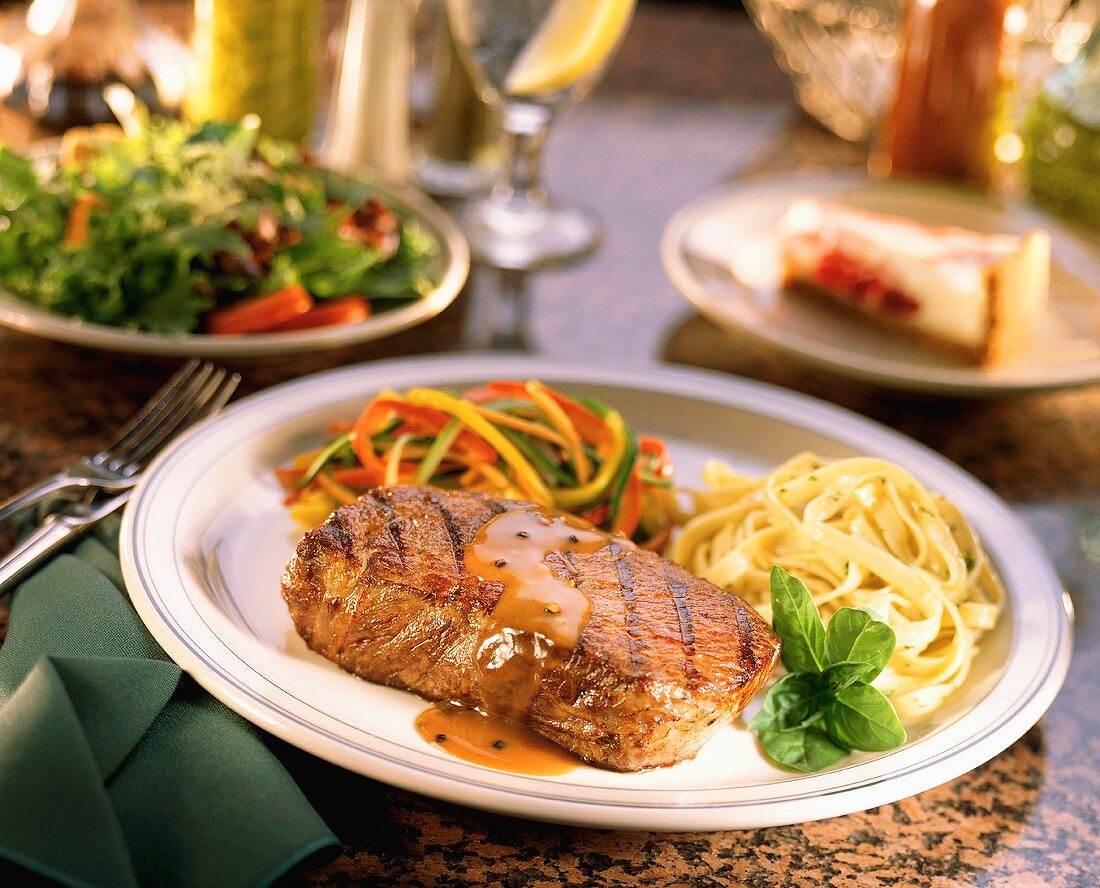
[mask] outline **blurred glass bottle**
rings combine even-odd
[[[259,116],[263,133],[304,143],[313,127],[318,96],[321,0],[196,0],[193,39],[195,69],[184,110],[190,120],[237,120],[250,112]]]
[[[432,194],[451,197],[467,196],[487,189],[495,180],[502,160],[500,119],[495,110],[481,98],[468,71],[459,58],[441,0],[422,0],[418,13],[416,55],[413,84],[413,155],[414,175],[420,187]]]
[[[1034,199],[1048,208],[1091,229],[1100,236],[1100,27],[1096,27],[1077,58],[1049,76],[1028,110],[1024,123],[1025,160],[1029,191]]]
[[[327,166],[348,174],[374,173],[393,183],[402,183],[408,178],[411,164],[410,122],[410,85],[413,68],[413,30],[416,0],[347,0],[340,40],[342,48],[338,55],[325,132],[319,152],[321,161]]]
[[[1023,144],[1012,128],[1013,95],[1021,38],[1028,19],[1023,4],[1017,0],[909,0],[903,17],[898,82],[894,102],[887,115],[873,167],[892,174],[925,175],[956,179],[987,187],[998,185],[1006,167],[1020,159]]]

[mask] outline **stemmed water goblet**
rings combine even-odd
[[[459,50],[486,99],[500,108],[511,151],[499,181],[488,195],[468,201],[460,217],[475,259],[495,267],[523,270],[562,264],[579,259],[599,246],[602,225],[592,212],[581,207],[557,203],[549,195],[541,180],[541,158],[550,124],[565,107],[579,101],[598,80],[628,27],[635,0],[447,0],[448,16]]]

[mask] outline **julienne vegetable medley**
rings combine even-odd
[[[20,299],[53,313],[101,324],[169,334],[238,334],[283,331],[354,322],[420,297],[432,286],[431,265],[439,244],[416,224],[380,198],[371,186],[312,166],[296,146],[260,136],[251,122],[192,125],[149,118],[133,135],[109,126],[67,134],[58,168],[42,176],[31,160],[0,147],[0,288]]]
[[[670,538],[673,511],[672,468],[664,442],[652,437],[637,437],[616,411],[592,399],[572,399],[539,382],[495,381],[463,393],[418,387],[404,393],[384,392],[375,397],[351,426],[333,428],[334,436],[321,450],[299,456],[291,467],[277,470],[296,522],[309,529],[321,523],[337,505],[353,502],[372,486],[411,483],[486,493],[503,498],[527,500],[577,514],[601,528],[626,535],[649,548],[660,549]]]

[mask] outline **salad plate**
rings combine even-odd
[[[235,335],[212,335],[204,333],[171,333],[137,330],[82,320],[47,311],[0,288],[0,325],[36,336],[83,347],[119,352],[171,357],[250,358],[345,347],[382,338],[427,321],[446,309],[460,293],[469,273],[470,259],[467,241],[447,212],[426,196],[412,188],[379,184],[371,190],[406,222],[417,226],[436,246],[434,253],[424,258],[419,270],[429,283],[416,298],[404,300],[395,307],[376,311],[364,320],[296,330]],[[59,144],[55,141],[41,144],[28,155],[41,172],[56,166]]]
[[[259,726],[304,750],[374,779],[456,803],[516,816],[595,827],[655,830],[718,830],[787,824],[835,816],[895,801],[949,781],[993,757],[1019,738],[1047,709],[1065,677],[1071,652],[1071,618],[1055,571],[1033,536],[1005,504],[976,480],[935,453],[883,426],[818,401],[758,383],[675,367],[587,368],[537,358],[471,355],[379,362],[309,376],[244,399],[175,443],[153,463],[125,513],[120,545],[126,585],[139,615],[168,654],[214,695]],[[930,719],[911,725],[906,744],[885,754],[858,754],[831,770],[808,775],[784,770],[769,762],[744,724],[728,724],[691,761],[643,772],[617,773],[583,765],[561,776],[537,777],[498,771],[454,758],[419,737],[413,722],[427,704],[413,694],[359,680],[308,649],[296,633],[280,593],[280,577],[301,533],[289,516],[274,469],[325,441],[331,423],[352,419],[377,392],[421,386],[465,388],[496,378],[540,380],[568,395],[595,398],[617,409],[637,432],[661,437],[669,446],[680,485],[697,486],[706,460],[718,456],[740,471],[761,475],[781,460],[808,449],[828,458],[865,453],[900,464],[929,488],[949,495],[985,543],[990,561],[1008,593],[1005,613],[984,640],[966,682]]]
[[[1100,381],[1100,262],[1097,247],[1038,209],[1022,205],[1003,205],[978,193],[915,181],[872,179],[861,173],[833,172],[816,174],[767,176],[724,185],[682,207],[667,223],[661,242],[662,262],[671,280],[702,314],[721,326],[749,334],[810,365],[886,387],[959,396],[984,396],[1086,385]],[[805,298],[787,298],[782,285],[777,225],[791,204],[802,197],[839,202],[860,210],[906,217],[927,225],[952,225],[983,232],[1020,234],[1038,228],[1051,234],[1052,270],[1049,303],[1033,341],[1016,360],[991,369],[966,366]]]

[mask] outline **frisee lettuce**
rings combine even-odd
[[[77,168],[60,168],[43,178],[28,159],[0,146],[0,289],[43,310],[95,323],[175,335],[198,331],[202,313],[217,305],[297,282],[319,299],[355,294],[371,299],[376,311],[419,297],[431,287],[438,244],[412,220],[402,218],[398,251],[390,258],[369,246],[338,236],[337,224],[374,191],[370,185],[304,164],[294,146],[260,137],[254,128],[233,123],[214,123],[195,126],[149,118],[138,134],[97,143],[97,153]],[[269,274],[257,281],[218,270],[218,254],[249,255],[249,247],[238,232],[254,230],[261,213],[274,213],[279,222],[301,233],[301,243],[279,249]],[[91,215],[85,244],[69,246],[64,240],[70,208],[80,194],[94,193],[100,203]]]

